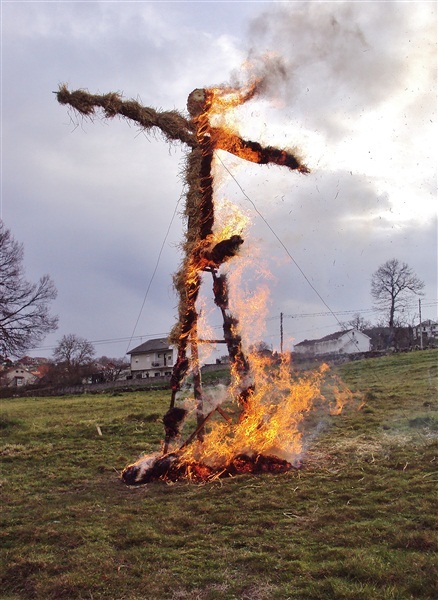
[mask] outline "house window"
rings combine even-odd
[[[24,377],[17,377],[15,378],[16,384],[16,386],[22,386],[24,383]]]
[[[155,372],[155,377],[159,377],[161,375],[160,372]]]

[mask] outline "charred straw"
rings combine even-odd
[[[221,275],[214,277],[213,290],[214,296],[214,300],[217,306],[222,309],[227,309],[228,307],[229,300],[227,279],[226,275],[222,274]]]
[[[252,474],[273,473],[284,473],[294,468],[291,463],[274,455],[268,456],[260,455],[238,454],[225,465],[214,467],[201,463],[188,462],[181,460],[177,453],[172,453],[156,459],[147,470],[141,470],[137,464],[126,467],[122,474],[122,478],[127,485],[140,485],[160,480],[175,481],[188,478],[194,481],[208,481],[213,479],[252,473]]]
[[[169,440],[176,437],[180,434],[180,428],[187,414],[187,410],[180,407],[171,407],[163,417],[163,422],[165,429],[166,438]]]
[[[225,262],[237,254],[243,241],[242,237],[239,235],[234,235],[230,238],[222,241],[217,244],[210,250],[203,253],[203,256],[211,263],[215,266],[218,267]]]

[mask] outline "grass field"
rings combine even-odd
[[[1,433],[3,512],[2,582],[0,596],[3,600],[24,599],[225,599],[266,600],[306,599],[395,600],[438,598],[437,574],[436,499],[438,475],[437,350],[431,350],[349,363],[339,369],[341,376],[353,391],[360,391],[366,403],[359,409],[350,406],[339,416],[331,418],[305,454],[302,468],[282,475],[242,476],[200,485],[183,482],[170,485],[160,482],[128,489],[120,480],[119,471],[140,454],[158,449],[162,436],[161,416],[167,409],[169,393],[158,392],[54,398],[21,398],[2,400]]]

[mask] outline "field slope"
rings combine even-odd
[[[437,350],[430,350],[349,363],[340,368],[341,377],[364,400],[328,422],[309,446],[300,470],[277,476],[241,476],[198,486],[185,482],[169,485],[160,482],[133,489],[120,482],[119,471],[137,455],[158,449],[162,434],[161,416],[167,408],[169,394],[157,392],[54,398],[16,398],[2,401],[1,430],[3,517],[2,579],[0,596],[3,600],[24,599],[206,599],[272,600],[303,599],[397,600],[438,599],[436,526],[437,454]]]

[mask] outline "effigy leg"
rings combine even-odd
[[[197,327],[191,333],[191,362],[193,379],[194,395],[196,403],[197,429],[197,436],[199,441],[203,441],[205,430],[203,426],[204,417],[203,406],[203,400],[202,383],[201,370],[199,358]]]
[[[237,399],[244,409],[245,409],[254,390],[253,382],[250,379],[250,367],[243,350],[241,337],[238,331],[238,319],[232,316],[229,310],[228,282],[226,274],[217,275],[216,269],[212,268],[211,271],[213,279],[213,291],[215,304],[220,308],[223,319],[223,325],[224,339],[226,343],[230,359],[231,369],[231,373],[239,382],[237,394]]]

